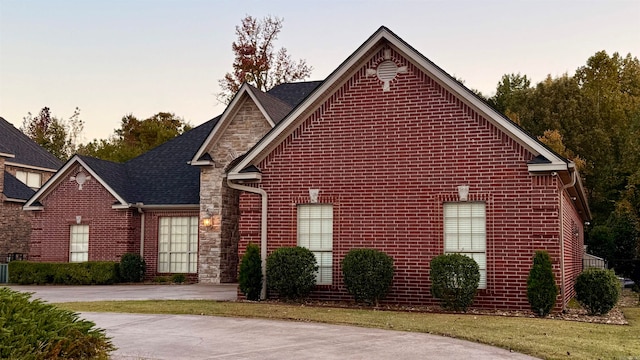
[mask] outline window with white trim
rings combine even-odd
[[[84,262],[88,261],[89,228],[89,225],[70,225],[70,253],[69,262]]]
[[[16,178],[31,188],[35,190],[41,188],[42,177],[40,173],[31,172],[16,170]]]
[[[159,220],[159,245],[158,272],[163,273],[197,273],[198,235],[198,216],[193,217],[161,217]]]
[[[480,271],[480,279],[479,288],[484,290],[487,286],[486,255],[486,204],[483,202],[453,202],[444,204],[444,243],[445,253],[458,253],[472,258],[478,263]]]
[[[322,285],[328,285],[332,284],[333,244],[333,205],[329,204],[303,204],[297,206],[297,230],[298,246],[304,247],[308,249],[315,255],[319,268],[317,274],[317,284]]]

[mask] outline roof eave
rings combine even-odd
[[[256,181],[254,180],[260,181],[262,178],[262,174],[258,172],[248,172],[244,173],[234,172],[230,172],[227,176],[228,179],[232,181]]]

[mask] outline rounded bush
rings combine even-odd
[[[558,292],[558,288],[556,284],[552,268],[552,263],[549,254],[545,251],[536,251],[533,260],[533,265],[530,271],[527,281],[527,297],[533,312],[540,316],[545,316],[549,314],[555,305]]]
[[[434,297],[440,300],[443,308],[458,311],[466,311],[468,307],[472,304],[476,294],[480,279],[479,267],[475,260],[467,256],[459,254],[445,254],[433,258],[431,262],[431,292]]]
[[[260,299],[260,295],[262,287],[262,273],[261,264],[260,249],[258,245],[251,243],[249,243],[243,256],[240,265],[238,281],[240,290],[243,292],[248,300],[256,301]]]
[[[394,272],[393,259],[385,253],[374,249],[352,249],[346,255],[342,262],[342,268],[344,283],[347,290],[354,297],[357,302],[362,302],[378,305],[379,300],[383,299],[388,292],[391,286]]]
[[[588,312],[591,315],[607,314],[617,303],[621,292],[621,285],[613,270],[600,269],[596,268],[589,268],[581,273],[577,278],[575,283],[576,299]]]
[[[276,250],[267,257],[267,284],[270,289],[276,291],[281,298],[291,300],[298,300],[307,297],[316,284],[316,273],[318,269],[316,258],[310,250],[300,247],[284,247]]]
[[[6,288],[0,288],[0,344],[0,359],[31,359],[35,360],[54,359],[109,359],[109,353],[116,349],[111,341],[106,335],[104,330],[96,328],[93,322],[81,319],[77,313],[57,308],[53,305],[45,303],[37,299],[31,301],[29,293],[22,293]]]
[[[121,258],[119,269],[120,273],[120,279],[124,282],[141,282],[144,278],[146,268],[146,264],[144,259],[138,254],[134,253],[125,253]]]

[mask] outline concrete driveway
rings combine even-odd
[[[461,340],[427,334],[312,323],[204,316],[127,314],[121,313],[87,313],[81,316],[95,322],[98,327],[105,329],[118,349],[112,356],[116,359],[350,359],[535,359],[528,356],[489,346]],[[140,285],[91,286],[9,286],[15,290],[34,292],[33,297],[52,302],[112,300],[175,299],[196,299],[229,300],[235,299],[236,285],[200,285],[166,285],[160,286]]]

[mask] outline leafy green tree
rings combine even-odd
[[[218,98],[227,104],[245,81],[260,90],[265,91],[279,84],[308,78],[313,68],[307,65],[305,60],[294,61],[284,47],[275,51],[274,46],[283,25],[283,18],[267,16],[261,20],[247,15],[236,28],[237,40],[232,43],[232,48],[235,58],[232,66],[234,70],[218,82],[223,92],[218,94]]]
[[[91,142],[82,146],[78,149],[78,153],[85,155],[116,162],[124,162],[140,155],[191,129],[191,126],[181,118],[172,113],[160,112],[145,120],[140,120],[131,114],[124,116],[121,121],[121,125],[120,129],[116,129],[111,137],[107,139],[95,139]]]
[[[573,76],[566,74],[556,78],[549,77],[532,87],[521,74],[504,75],[489,103],[504,113],[561,155],[573,160],[580,168],[588,193],[590,207],[593,215],[592,228],[588,229],[586,241],[591,252],[614,262],[616,257],[629,261],[623,254],[637,257],[638,240],[629,240],[628,230],[617,221],[621,207],[627,208],[626,223],[637,223],[640,212],[640,62],[630,54],[623,56],[615,52],[611,56],[601,50],[589,58],[584,66],[579,67]]]
[[[80,117],[80,109],[76,107],[72,116],[67,119],[57,118],[52,115],[49,107],[43,107],[38,115],[34,116],[29,112],[27,116],[23,118],[23,123],[20,130],[37,143],[59,159],[64,161],[71,157],[76,151],[78,144],[78,140],[83,130],[84,124]]]

